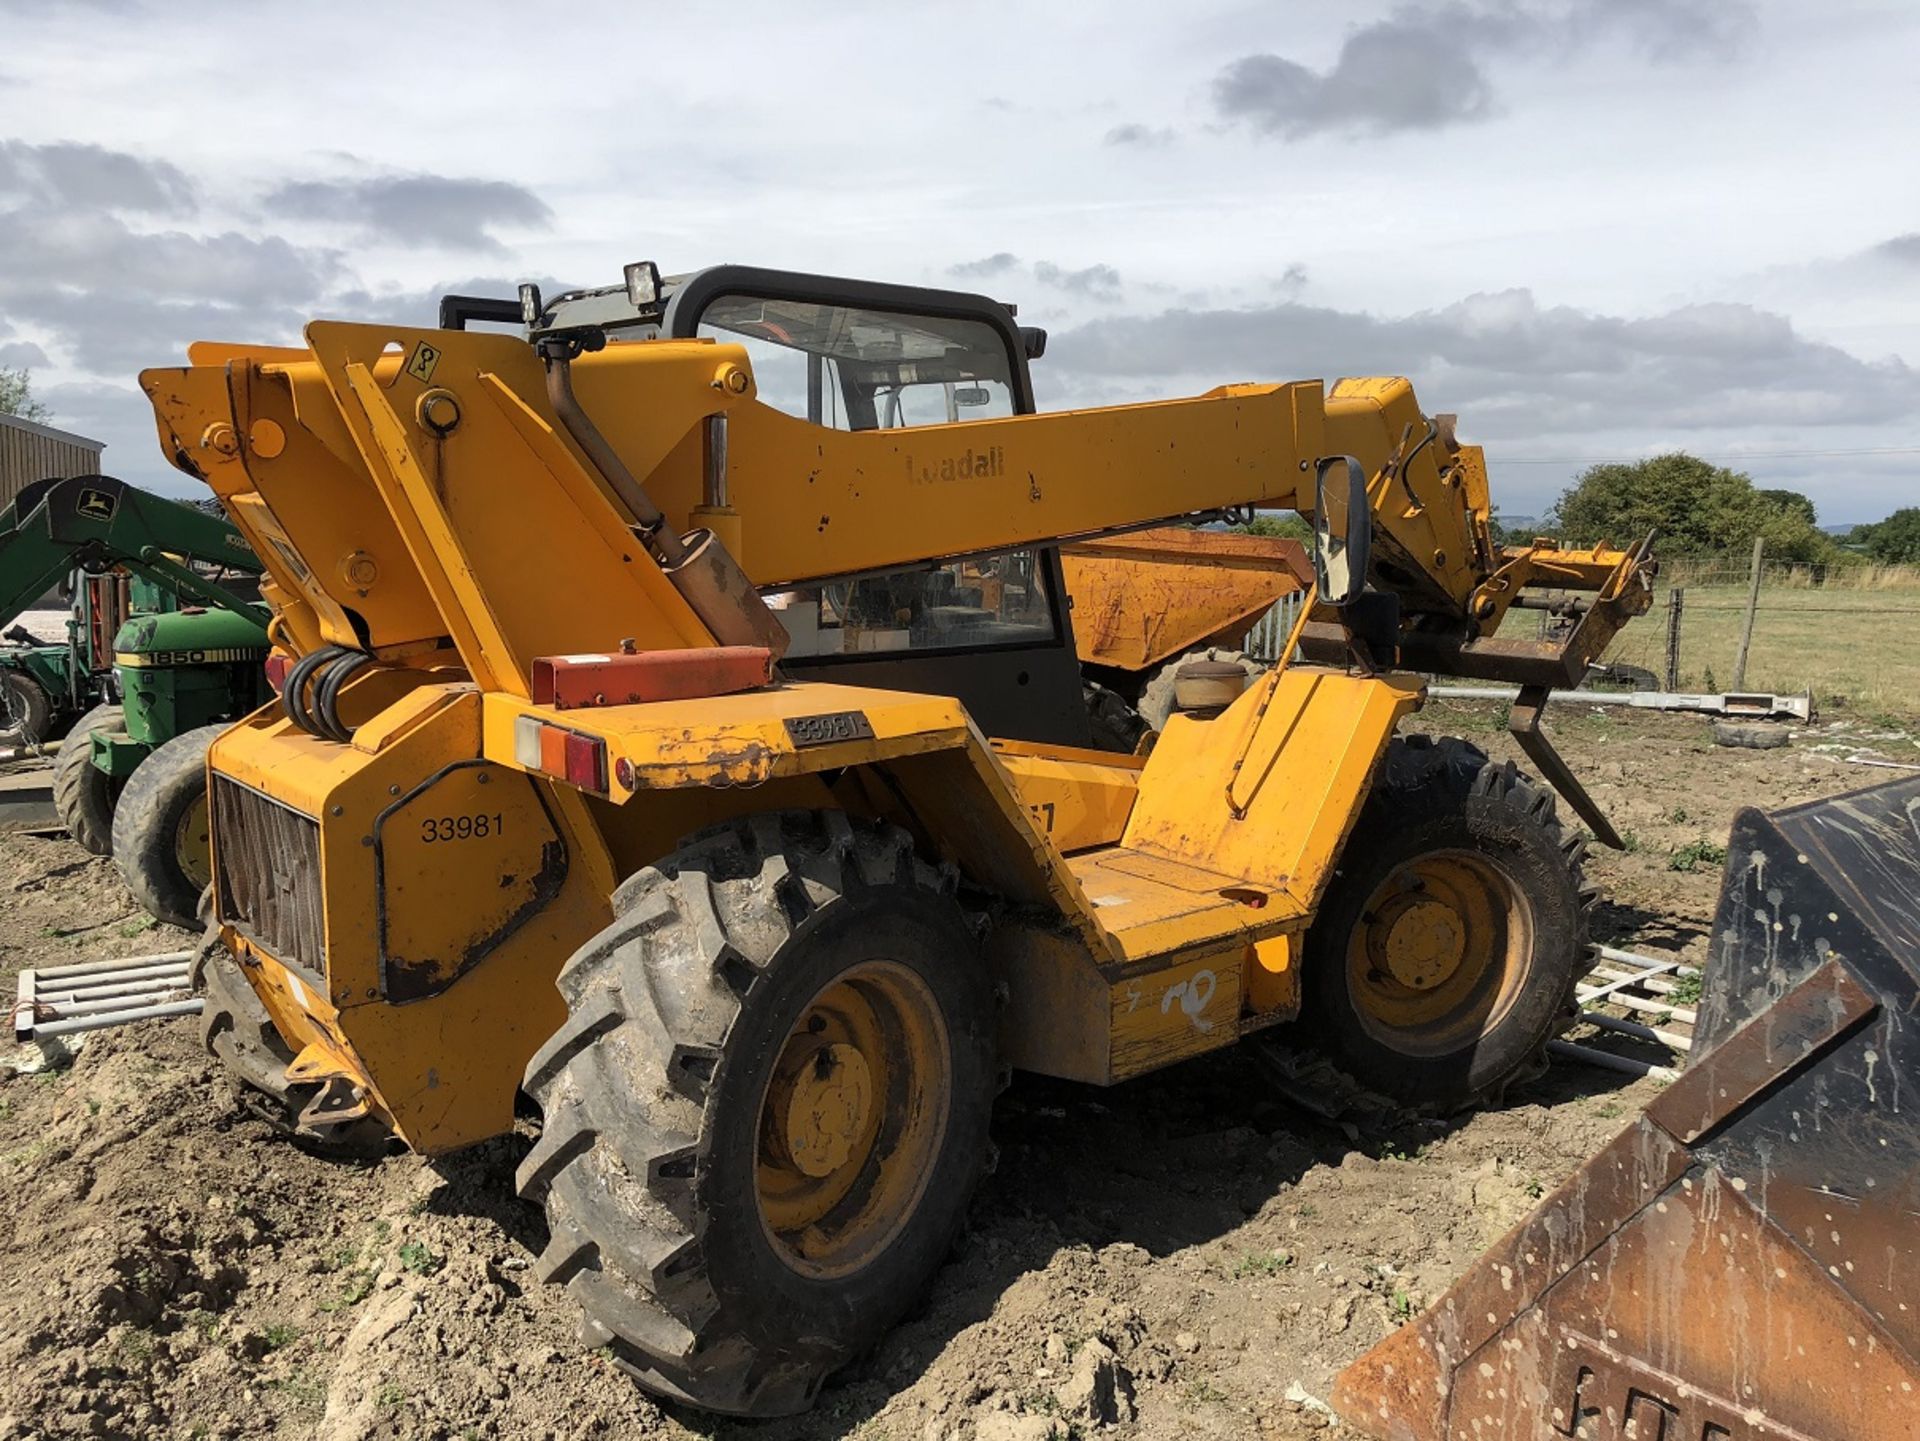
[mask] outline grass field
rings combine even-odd
[[[1814,587],[1769,583],[1762,587],[1744,684],[1747,690],[1783,693],[1812,691],[1819,705],[1909,717],[1920,715],[1920,588]],[[1747,585],[1728,582],[1686,585],[1683,609],[1679,683],[1681,689],[1715,693],[1731,688]],[[1608,652],[1608,659],[1643,666],[1664,679],[1667,585],[1663,576],[1654,609],[1628,626]]]

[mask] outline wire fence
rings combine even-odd
[[[1709,693],[1738,689],[1779,694],[1811,694],[1819,707],[1877,715],[1920,716],[1920,566],[1821,566],[1770,562],[1762,566],[1744,675],[1735,679],[1752,580],[1750,567],[1683,558],[1663,561],[1651,612],[1627,625],[1608,650],[1605,662],[1643,673],[1632,677],[1645,687]],[[1270,662],[1279,656],[1305,594],[1299,593],[1279,600],[1254,626],[1244,645],[1248,656]],[[1528,626],[1549,624],[1545,613],[1514,612],[1501,633],[1525,635]]]
[[[1920,714],[1920,566],[1836,566],[1772,563],[1761,566],[1757,593],[1751,566],[1680,559],[1663,562],[1652,612],[1627,626],[1608,651],[1607,662],[1647,670],[1662,688],[1711,693],[1735,689],[1786,694],[1811,694],[1819,706],[1898,715]],[[1744,673],[1739,670],[1743,636],[1747,637]],[[1746,621],[1750,598],[1754,602],[1750,635]]]

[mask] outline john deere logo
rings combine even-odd
[[[118,497],[111,492],[92,488],[84,488],[78,493],[77,512],[83,518],[105,521],[111,519],[117,509]]]

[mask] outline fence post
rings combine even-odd
[[[1747,663],[1761,583],[1764,548],[1764,538],[1756,535],[1751,564],[1750,586],[1734,668],[1731,689],[1734,693],[1744,690]]]
[[[1666,633],[1665,668],[1665,689],[1670,693],[1679,691],[1681,630],[1682,612],[1684,601],[1684,587],[1673,587],[1669,592]]]

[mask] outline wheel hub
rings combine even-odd
[[[203,888],[211,882],[210,829],[207,797],[203,794],[194,799],[181,815],[176,827],[175,844],[176,861],[184,878],[196,888]]]
[[[1428,991],[1455,974],[1465,954],[1465,928],[1455,908],[1434,898],[1420,897],[1403,906],[1385,926],[1382,950],[1388,972],[1402,985],[1416,991]]]
[[[790,1078],[781,1117],[783,1124],[781,1134],[789,1160],[800,1173],[814,1179],[826,1176],[848,1163],[867,1130],[872,1111],[872,1076],[867,1062],[857,1049],[848,1044],[826,1044],[798,1058],[797,1073]]]
[[[1348,984],[1364,1027],[1407,1055],[1442,1055],[1469,1043],[1502,1016],[1528,975],[1532,952],[1533,920],[1526,898],[1505,872],[1486,857],[1452,847],[1413,858],[1383,879],[1363,907],[1348,943]]]
[[[758,1205],[766,1234],[780,1258],[803,1275],[845,1275],[882,1251],[909,1221],[929,1178],[950,1111],[952,1079],[944,1021],[926,983],[900,963],[876,958],[851,967],[817,993],[790,1030],[770,1074],[761,1104],[756,1167]]]

